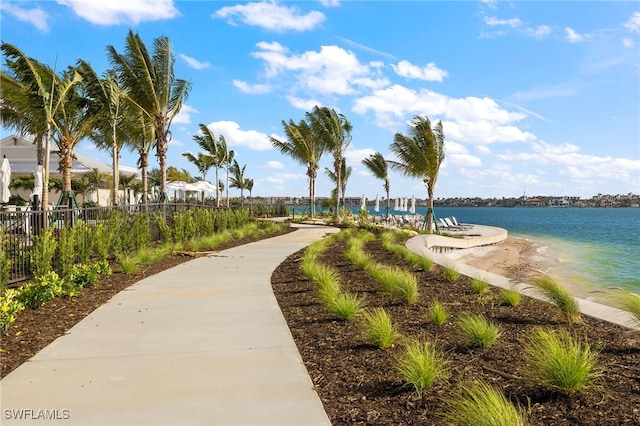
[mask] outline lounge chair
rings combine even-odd
[[[460,223],[454,216],[451,216],[451,220],[454,225],[468,229],[473,229],[473,224]]]
[[[446,217],[442,220],[444,220],[448,227],[447,229],[452,230],[466,230],[469,228],[461,226],[457,226],[453,223],[451,219],[447,217]]]

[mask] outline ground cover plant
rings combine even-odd
[[[322,305],[315,292],[314,284],[300,272],[302,252],[293,254],[273,272],[272,280],[273,289],[309,373],[333,425],[369,424],[374,425],[443,425],[458,418],[461,423],[465,414],[455,413],[452,396],[475,399],[485,412],[492,410],[517,419],[496,424],[570,425],[597,425],[640,424],[640,350],[627,329],[587,317],[569,326],[564,314],[554,305],[523,296],[515,307],[503,302],[502,290],[491,287],[482,295],[483,304],[472,287],[470,278],[462,276],[453,281],[448,280],[438,265],[429,271],[406,261],[400,256],[385,249],[380,239],[363,243],[363,249],[372,262],[409,271],[417,277],[419,290],[416,302],[408,306],[380,287],[380,283],[363,269],[348,261],[346,254],[348,238],[335,237],[317,256],[317,260],[340,273],[343,290],[366,296],[366,311],[383,308],[401,337],[395,345],[382,349],[371,343],[362,326],[363,321],[340,321]],[[598,366],[604,372],[592,387],[573,393],[560,392],[527,374],[525,348],[539,329],[566,331],[579,342],[587,342],[598,357]],[[446,357],[447,378],[441,376],[418,394],[413,386],[399,374],[395,363],[405,352],[408,342],[432,342]],[[499,326],[501,336],[489,347],[470,346],[461,334],[456,321],[465,313],[483,316]],[[439,324],[431,323],[430,310],[437,303],[446,309],[449,318]],[[476,383],[486,383],[499,393],[484,395],[487,390]]]

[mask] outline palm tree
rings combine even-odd
[[[119,54],[112,45],[107,47],[110,61],[114,67],[123,85],[128,91],[127,98],[153,123],[155,147],[160,167],[160,190],[162,198],[166,196],[167,169],[166,158],[170,136],[170,127],[173,120],[179,112],[191,89],[191,83],[182,79],[176,79],[174,73],[175,57],[172,53],[170,38],[163,36],[154,39],[152,56],[139,36],[130,30],[127,36],[124,56]]]
[[[230,184],[230,168],[232,167],[235,155],[235,152],[232,150],[226,150],[226,143],[225,146],[225,150],[226,154],[225,156],[226,160],[224,163],[226,174],[226,207],[229,208],[230,206],[229,192]]]
[[[149,159],[148,158],[153,145],[154,136],[154,129],[150,120],[137,108],[130,108],[126,115],[127,119],[124,125],[128,146],[137,152],[138,156],[137,165],[141,172],[141,180],[143,199],[143,204],[148,204],[149,194],[149,181],[151,177],[148,172]],[[158,169],[157,179],[153,183],[154,188],[158,186],[161,178]]]
[[[246,181],[244,178],[244,173],[247,165],[240,167],[237,161],[238,160],[234,160],[232,165],[230,168],[231,175],[230,180],[230,186],[234,188],[240,189],[241,193],[241,206],[245,205],[244,204],[244,197],[243,192],[246,187]]]
[[[204,152],[202,154],[210,163],[210,167],[215,167],[215,181],[219,183],[219,169],[223,166],[226,161],[226,142],[223,136],[221,134],[218,141],[216,141],[216,136],[204,123],[199,123],[200,133],[193,136],[193,139]],[[220,186],[218,183],[216,194],[216,207],[220,207]]]
[[[375,177],[384,181],[383,187],[386,192],[386,218],[389,219],[390,205],[390,200],[389,196],[390,192],[390,184],[388,170],[389,169],[388,164],[381,153],[377,152],[362,161],[362,162]]]
[[[315,218],[315,194],[316,180],[319,167],[319,163],[324,151],[324,145],[314,136],[311,126],[303,119],[296,125],[292,119],[288,123],[283,120],[282,124],[288,140],[284,142],[272,137],[270,139],[272,145],[282,153],[287,155],[301,164],[307,166],[307,175],[309,179],[309,192],[310,214],[311,218]]]
[[[2,122],[12,127],[35,135],[34,142],[38,144],[38,152],[43,151],[43,193],[42,202],[43,210],[47,210],[49,204],[50,144],[53,132],[58,130],[55,117],[68,100],[70,92],[75,91],[81,79],[77,72],[65,73],[61,79],[53,69],[27,56],[19,48],[7,43],[1,43],[0,48],[6,57],[6,64],[11,73],[2,72],[2,80],[0,86],[2,102]],[[45,149],[39,149],[43,140]]]
[[[78,70],[83,79],[83,86],[86,94],[90,99],[91,113],[95,115],[97,120],[95,132],[89,137],[99,149],[109,150],[112,158],[112,172],[113,180],[111,190],[111,198],[114,205],[118,203],[117,192],[119,188],[119,160],[124,141],[121,125],[124,118],[124,99],[127,91],[120,86],[114,71],[108,70],[101,79],[87,62],[79,60],[77,64]]]
[[[107,180],[110,176],[106,173],[100,172],[98,168],[94,168],[90,170],[91,171],[87,173],[82,177],[85,177],[90,185],[90,190],[95,191],[97,196],[97,190],[99,186],[103,180]],[[95,197],[97,198],[96,202],[99,202],[99,197]]]
[[[433,212],[434,190],[440,166],[445,157],[444,142],[445,138],[441,120],[431,129],[431,122],[427,117],[416,115],[408,128],[409,136],[398,133],[394,135],[394,140],[389,149],[396,155],[399,161],[389,161],[391,167],[402,172],[407,176],[421,178],[426,185],[429,201],[426,220],[428,232],[433,232]]]
[[[342,202],[343,206],[346,205],[346,191],[348,179],[350,178],[352,171],[352,166],[346,167],[346,159],[342,157],[342,164],[340,169],[340,173],[342,177],[340,186],[342,197]],[[338,178],[336,172],[328,168],[325,168],[325,173],[334,184],[337,184],[337,180]],[[332,197],[334,196],[335,190],[332,190]]]
[[[249,192],[249,212],[251,215],[252,207],[252,192],[254,185],[254,179],[245,179],[245,190],[246,188]]]
[[[334,215],[335,219],[339,220],[339,215],[342,181],[342,161],[344,152],[350,143],[352,126],[351,124],[343,114],[339,114],[333,109],[315,106],[311,113],[307,112],[307,117],[312,125],[314,133],[326,151],[330,152],[333,157],[336,176],[336,209]]]
[[[118,180],[124,191],[124,199],[129,200],[128,196],[127,191],[134,188],[135,184],[140,183],[136,181],[136,175],[132,174],[120,174]],[[115,201],[114,204],[118,204]],[[133,192],[136,194],[136,191]]]

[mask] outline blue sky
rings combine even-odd
[[[172,127],[173,138],[169,150],[169,164],[197,175],[197,170],[180,154],[199,150],[192,138],[203,122],[217,134],[223,134],[241,166],[246,164],[245,177],[254,178],[254,196],[308,195],[306,168],[271,148],[268,135],[283,139],[282,120],[299,120],[317,104],[341,111],[353,123],[352,142],[345,156],[353,171],[347,187],[347,196],[383,196],[382,182],[370,176],[360,161],[377,150],[391,160],[389,146],[396,132],[407,133],[407,124],[416,113],[444,123],[446,155],[436,187],[436,197],[518,197],[526,190],[527,195],[569,195],[587,197],[600,193],[640,193],[640,7],[638,2],[510,1],[446,2],[338,1],[266,2],[141,0],[113,0],[1,1],[1,41],[17,45],[28,55],[59,69],[85,58],[100,73],[107,69],[107,44],[122,52],[127,31],[133,28],[151,49],[153,39],[161,35],[170,37],[176,58],[175,76],[192,81],[193,90]],[[427,197],[423,183],[391,173],[391,196]],[[109,162],[108,154],[96,150],[86,141],[75,150]],[[319,174],[316,194],[328,197],[332,185],[324,173]],[[135,154],[123,153],[122,164],[136,165]],[[330,167],[329,156],[320,165]],[[206,178],[214,179],[213,169]]]

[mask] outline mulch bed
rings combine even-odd
[[[178,253],[139,267],[133,273],[127,274],[118,271],[119,266],[113,264],[114,273],[110,276],[102,279],[96,287],[83,289],[80,295],[70,298],[58,298],[37,309],[26,309],[22,311],[8,329],[2,331],[0,345],[0,378],[5,376],[32,357],[39,351],[59,337],[63,335],[76,324],[115,295],[133,284],[147,277],[197,257],[199,253]],[[285,230],[260,237],[249,237],[227,241],[218,245],[213,249],[218,251],[294,231],[293,227]]]
[[[574,326],[574,335],[587,337],[592,347],[598,350],[604,372],[598,388],[579,395],[565,396],[546,389],[523,376],[524,359],[522,348],[532,330],[537,327],[554,329],[568,326],[554,306],[526,297],[518,307],[501,306],[497,288],[482,295],[474,294],[468,277],[461,277],[454,282],[447,281],[437,266],[430,272],[416,269],[383,249],[378,240],[365,245],[366,252],[377,262],[413,269],[419,281],[420,295],[416,305],[406,306],[379,290],[375,282],[345,259],[345,240],[340,240],[323,253],[320,261],[338,270],[344,287],[365,297],[367,306],[385,308],[403,335],[411,338],[435,340],[446,350],[449,361],[449,379],[437,383],[420,397],[401,382],[394,370],[394,359],[401,353],[401,344],[388,349],[379,349],[367,343],[363,333],[361,319],[339,321],[321,304],[314,294],[314,285],[301,274],[299,268],[302,251],[292,255],[273,272],[272,279],[273,289],[309,373],[333,425],[369,424],[374,425],[441,425],[446,423],[441,414],[446,408],[446,401],[457,389],[460,383],[468,384],[482,380],[500,389],[513,402],[529,407],[533,423],[537,425],[605,425],[640,424],[640,347],[631,340],[627,330],[609,323],[589,318]],[[462,312],[482,313],[499,324],[502,334],[494,345],[487,348],[468,348],[456,329],[455,318]],[[427,306],[434,297],[445,304],[451,315],[449,322],[439,326],[430,324],[427,319]]]

